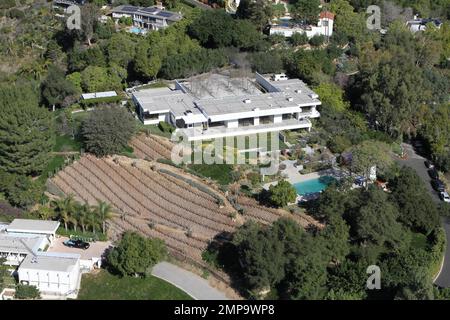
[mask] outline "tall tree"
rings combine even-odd
[[[51,115],[47,109],[38,107],[38,97],[30,85],[9,85],[0,85],[0,108],[2,111],[0,114],[0,169],[13,173],[24,174],[38,174],[43,170],[49,161],[52,144],[51,137],[53,128],[52,125]]]
[[[295,188],[294,188],[292,184],[285,180],[281,180],[275,185],[270,186],[269,190],[271,202],[277,206],[281,207],[285,206],[289,203],[294,202],[297,196],[297,192]]]
[[[382,170],[388,168],[393,162],[393,161],[390,155],[391,151],[387,144],[379,141],[373,140],[366,140],[360,144],[355,146],[350,149],[352,154],[352,162],[351,166],[354,171],[364,176],[368,181],[371,174],[371,170],[374,166],[378,170]],[[368,184],[366,182],[366,188],[368,188]]]
[[[90,47],[92,44],[91,42],[94,35],[95,26],[98,22],[99,15],[100,17],[99,9],[96,5],[91,3],[87,3],[81,7],[81,17],[82,15],[81,24],[82,36],[87,42]]]
[[[407,226],[421,232],[429,233],[439,225],[439,215],[435,204],[423,182],[413,169],[404,167],[400,171],[399,176],[392,182],[392,197],[397,203],[399,209],[400,215],[399,219]]]
[[[260,31],[264,29],[264,27],[268,25],[273,15],[273,8],[270,2],[262,0],[242,0],[240,2],[235,15],[241,19],[247,19],[251,21]]]
[[[112,218],[112,206],[109,204],[103,201],[97,200],[97,204],[94,208],[95,215],[96,214],[99,218],[100,223],[101,221],[102,226],[102,230],[103,234],[106,234],[106,221]]]
[[[142,276],[146,276],[154,265],[163,259],[167,253],[166,248],[162,240],[158,239],[151,239],[145,238],[138,234],[133,232],[125,232],[122,237],[119,243],[107,256],[108,263],[121,274],[125,276],[129,275],[134,276],[138,275]]]
[[[44,80],[42,84],[42,94],[44,98],[47,105],[52,107],[54,112],[56,105],[60,106],[66,97],[75,94],[76,90],[74,86],[70,81],[66,80],[64,72],[58,66],[52,65],[49,69],[47,76]]]
[[[359,208],[359,212],[356,221],[356,234],[359,241],[369,241],[381,246],[387,244],[393,247],[398,246],[403,240],[404,233],[401,224],[397,222],[398,212],[395,206],[389,201],[386,193],[382,190],[376,187],[371,187],[366,193],[366,204]]]
[[[121,152],[126,147],[129,140],[134,132],[136,124],[135,120],[131,114],[124,108],[113,106],[103,106],[92,111],[82,124],[81,132],[86,150],[98,156],[105,156]]]
[[[320,11],[320,0],[295,0],[291,2],[293,2],[294,6],[293,10],[293,14],[296,18],[301,20],[308,24],[315,24],[317,23]]]

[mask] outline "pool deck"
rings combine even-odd
[[[302,168],[302,166],[295,167],[294,164],[297,162],[294,160],[286,160],[280,163],[286,165],[286,169],[282,170],[281,173],[285,178],[288,181],[292,184],[296,184],[297,183],[319,178],[325,176],[331,176],[335,178],[339,179],[347,175],[343,172],[335,169],[329,169],[311,173],[307,174],[300,174],[299,172]],[[263,185],[264,189],[268,190],[270,186],[275,185],[279,182],[275,181]]]

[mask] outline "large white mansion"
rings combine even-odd
[[[157,124],[162,121],[170,123],[177,128],[176,130],[185,135],[189,141],[204,140],[231,136],[248,135],[277,131],[297,129],[308,129],[312,127],[311,118],[316,118],[320,116],[317,108],[321,103],[317,94],[310,89],[300,79],[288,79],[284,74],[278,75],[266,76],[256,73],[254,78],[246,77],[231,77],[227,75],[214,73],[200,76],[189,79],[175,81],[174,88],[159,88],[147,89],[133,92],[132,96],[137,108],[140,119],[146,124]]]

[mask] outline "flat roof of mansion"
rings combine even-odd
[[[17,232],[47,234],[55,233],[60,224],[58,221],[37,220],[29,219],[15,219],[5,228],[9,232]]]
[[[180,81],[178,87],[184,89],[157,88],[140,90],[132,93],[134,97],[145,111],[152,113],[172,112],[177,117],[184,117],[189,113],[191,117],[195,116],[201,118],[203,115],[202,111],[209,116],[235,113],[252,111],[294,107],[305,105],[320,105],[321,103],[317,96],[303,81],[296,79],[273,81],[267,76],[263,78],[279,92],[265,92],[262,86],[247,78],[242,79],[232,78],[228,79],[222,75],[213,74],[202,80],[196,81]]]
[[[44,236],[37,236],[31,237],[15,235],[9,235],[2,232],[0,235],[0,252],[4,253],[25,254],[30,254],[34,252],[37,252],[38,248],[44,239]]]
[[[19,268],[22,269],[44,270],[64,272],[69,272],[75,267],[77,263],[80,258],[80,254],[56,253],[58,254],[44,253],[39,253],[35,255],[31,254],[26,257],[21,264]]]

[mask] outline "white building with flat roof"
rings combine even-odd
[[[18,267],[17,272],[19,283],[36,286],[42,295],[66,298],[76,298],[79,289],[81,276],[80,255],[56,252],[46,252],[47,248],[51,246],[60,223],[56,221],[37,220],[25,219],[15,219],[9,224],[4,224],[0,225],[0,258],[6,258],[5,264],[14,267]]]
[[[53,239],[60,224],[60,222],[56,221],[43,220],[21,219],[15,219],[6,227],[6,231],[9,233],[33,234],[46,236]]]
[[[186,136],[188,141],[205,140],[230,136],[249,135],[285,130],[300,129],[310,130],[312,126],[310,119],[320,117],[317,108],[321,103],[317,94],[310,89],[300,79],[289,79],[284,75],[263,76],[256,72],[254,80],[247,77],[238,77],[234,78],[220,74],[205,75],[187,80],[176,81],[174,89],[166,88],[147,89],[133,92],[132,96],[135,103],[140,117],[144,124],[157,124],[161,121],[167,122],[176,127],[176,131]]]
[[[331,37],[333,33],[334,21],[335,15],[330,12],[326,11],[320,13],[317,25],[308,25],[293,23],[289,21],[285,21],[281,23],[276,24],[272,24],[269,31],[270,35],[279,34],[285,37],[290,37],[296,33],[304,34],[310,39],[315,36],[322,36]]]
[[[29,254],[22,262],[18,269],[19,283],[27,285],[32,285],[37,287],[42,295],[61,296],[68,298],[76,298],[80,284],[81,279],[80,264],[80,255],[76,254],[60,253],[39,253],[35,254]]]
[[[164,8],[160,6],[145,7],[141,7],[129,5],[121,5],[114,8],[111,14],[113,19],[116,21],[123,17],[131,17],[134,26],[148,30],[156,30],[163,29],[167,27],[171,24],[181,20],[182,18],[181,13],[174,12],[168,11]]]

